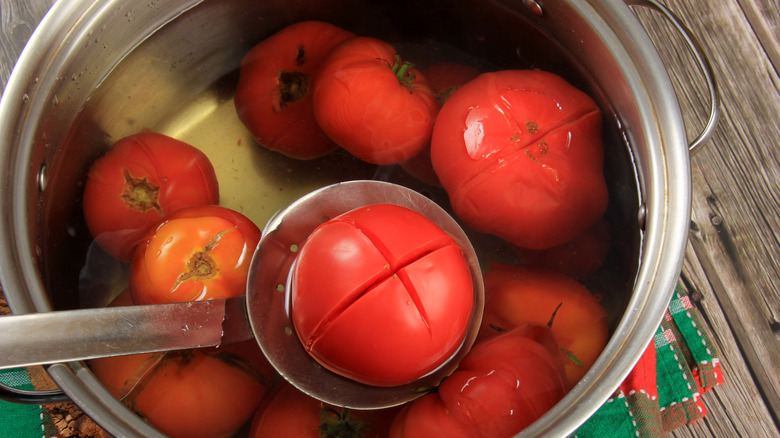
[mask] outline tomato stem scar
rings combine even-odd
[[[226,234],[236,229],[236,227],[223,230],[215,234],[202,250],[195,252],[189,259],[187,263],[187,272],[183,272],[176,280],[170,291],[176,290],[181,283],[190,279],[203,280],[213,278],[220,271],[217,263],[209,253],[215,248]]]
[[[130,208],[144,212],[151,209],[162,211],[158,201],[160,187],[150,182],[146,177],[140,178],[133,177],[127,169],[123,169],[123,174],[125,182],[123,192],[120,196]]]
[[[349,408],[341,408],[340,413],[337,409],[327,406],[323,406],[319,412],[320,426],[319,424],[320,437],[327,438],[362,436],[364,431],[369,428],[369,424],[352,416]]]
[[[310,78],[305,73],[294,71],[295,72],[281,71],[277,79],[278,83],[277,87],[278,93],[278,98],[273,99],[273,112],[281,112],[288,104],[300,100],[307,95],[310,85]]]

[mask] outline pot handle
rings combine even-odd
[[[61,389],[51,390],[25,390],[19,389],[0,383],[0,399],[9,402],[19,404],[37,405],[64,402],[70,399]]]
[[[720,114],[720,104],[721,100],[719,90],[713,69],[700,43],[689,28],[670,10],[664,5],[655,0],[625,0],[626,4],[646,7],[652,9],[661,14],[678,30],[685,40],[692,52],[699,67],[705,78],[709,90],[710,100],[710,110],[708,122],[697,137],[689,143],[689,150],[691,155],[695,152],[711,137],[715,130]]]

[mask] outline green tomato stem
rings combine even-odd
[[[391,68],[391,69],[398,79],[401,84],[402,84],[411,90],[413,88],[412,83],[416,77],[414,73],[409,70],[413,68],[413,64],[408,62],[402,62],[400,56],[396,52],[395,57],[395,61]]]

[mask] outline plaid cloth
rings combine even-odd
[[[606,401],[589,420],[578,429],[573,437],[586,438],[661,437],[667,432],[689,424],[704,417],[707,412],[701,398],[701,394],[724,382],[718,354],[701,321],[701,315],[693,305],[684,287],[680,284],[677,288],[663,320],[652,341],[635,367],[611,398]],[[53,437],[51,420],[40,406],[15,405],[0,400],[0,437]],[[0,381],[17,388],[34,389],[24,369],[0,371]]]
[[[0,437],[39,437],[44,436],[43,421],[43,411],[40,405],[19,405],[0,400]],[[34,389],[30,379],[25,369],[21,368],[0,371],[0,382],[17,389],[30,390]]]
[[[694,307],[688,294],[682,284],[678,284],[664,317],[652,341],[635,367],[616,391],[573,436],[578,438],[603,437],[612,438],[635,437],[659,437],[668,432],[699,420],[707,414],[701,398],[702,394],[724,382],[718,353],[703,325],[700,312]]]

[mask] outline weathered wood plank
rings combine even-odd
[[[780,3],[775,0],[738,0],[743,11],[750,22],[758,39],[767,55],[774,65],[777,70],[780,70]]]
[[[705,325],[711,334],[713,342],[721,355],[723,372],[726,377],[726,384],[707,393],[703,397],[708,414],[703,420],[674,432],[671,436],[680,437],[726,437],[739,436],[762,437],[775,437],[780,435],[767,406],[761,402],[761,392],[755,383],[746,363],[739,344],[732,333],[728,318],[728,312],[723,310],[717,296],[710,286],[708,277],[711,266],[705,267],[698,263],[702,260],[695,253],[694,235],[686,251],[686,256],[682,279],[689,288],[697,307],[705,318]]]
[[[679,436],[701,435],[720,436],[778,436],[777,417],[780,410],[780,342],[772,329],[777,323],[780,310],[780,213],[777,193],[780,182],[780,98],[777,71],[756,34],[750,20],[734,0],[719,2],[718,7],[704,8],[699,1],[677,0],[666,2],[699,37],[709,55],[720,84],[723,101],[721,122],[711,143],[692,159],[693,199],[692,232],[684,273],[694,287],[703,293],[702,310],[712,326],[725,359],[727,384],[704,397],[713,414],[706,421],[679,432]],[[636,11],[660,50],[678,94],[689,135],[693,137],[706,120],[707,97],[700,74],[675,32],[661,17],[647,11]]]
[[[16,61],[26,43],[40,20],[51,6],[55,0],[32,0],[23,2],[0,2],[0,59]],[[3,62],[0,65],[0,96],[4,89],[13,68],[13,63]]]

